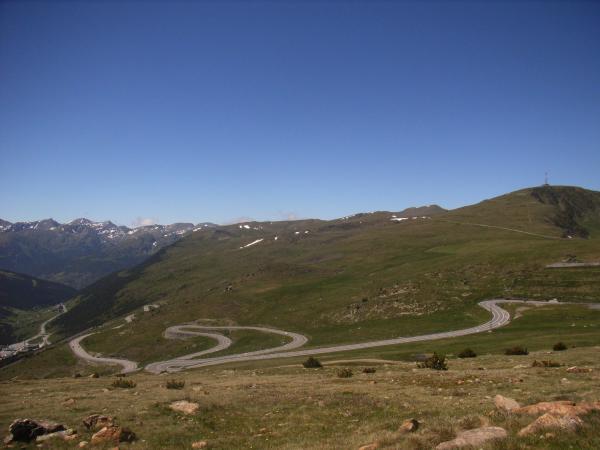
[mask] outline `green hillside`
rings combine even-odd
[[[22,274],[0,270],[0,344],[11,343],[26,336],[35,327],[36,323],[47,318],[45,313],[39,310],[61,303],[72,297],[77,292],[73,288],[57,283],[39,279]]]
[[[452,329],[479,323],[488,316],[475,304],[486,297],[505,296],[588,302],[600,298],[600,268],[546,269],[545,265],[575,257],[581,261],[600,261],[600,241],[597,236],[600,193],[577,188],[545,187],[522,190],[467,207],[425,218],[391,220],[399,213],[377,212],[330,221],[259,222],[202,230],[165,249],[139,267],[108,276],[81,292],[76,305],[52,324],[63,336],[121,317],[151,302],[162,306],[151,313],[138,312],[138,319],[117,334],[107,327],[92,340],[90,349],[143,361],[159,357],[164,327],[197,319],[208,319],[243,325],[268,325],[309,335],[309,345],[349,342]],[[572,238],[562,238],[566,231],[572,232]]]

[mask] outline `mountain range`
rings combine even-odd
[[[430,206],[430,215],[411,215],[383,211],[358,214],[328,221],[315,219],[277,222],[253,222],[202,229],[164,248],[136,267],[111,274],[80,291],[70,310],[54,322],[55,331],[65,336],[95,326],[102,325],[150,303],[162,305],[159,313],[145,317],[143,325],[131,325],[131,334],[152,333],[147,342],[160,336],[165,323],[176,324],[195,318],[226,319],[242,324],[266,324],[289,330],[300,330],[309,335],[314,343],[329,343],[337,340],[386,337],[399,328],[446,326],[464,316],[465,309],[476,308],[476,302],[492,296],[525,296],[538,299],[548,295],[588,302],[600,291],[594,268],[577,273],[546,270],[546,265],[574,257],[594,261],[600,259],[600,193],[579,188],[544,186],[521,190],[452,211]],[[138,359],[141,345],[133,350],[107,335],[107,346]]]
[[[0,219],[0,268],[64,284],[79,289],[88,285],[114,271],[134,266],[166,246],[171,244],[187,234],[215,225],[208,223],[195,224],[189,223],[177,223],[169,225],[151,225],[132,228],[116,225],[110,221],[96,222],[83,218],[62,224],[52,219],[29,222],[12,223]]]

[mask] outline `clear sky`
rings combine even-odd
[[[433,203],[454,208],[523,187],[540,184],[547,170],[552,184],[570,184],[600,190],[600,2],[359,2],[100,2],[38,2],[4,1],[0,3],[0,218],[12,221],[53,217],[61,222],[82,216],[129,225],[143,220],[228,222],[241,218],[336,217],[360,211],[388,210]]]

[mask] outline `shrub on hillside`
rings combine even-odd
[[[432,356],[427,358],[426,360],[422,362],[417,364],[417,367],[422,368],[426,368],[436,370],[448,370],[445,355],[439,355],[434,352]]]
[[[306,368],[322,368],[322,365],[318,359],[311,357],[310,356],[307,360],[302,363],[303,367]]]
[[[124,378],[118,378],[112,382],[112,387],[117,388],[126,388],[124,389],[133,388],[137,385],[136,384],[133,380],[129,380]]]
[[[529,351],[528,353],[528,349],[521,346],[513,346],[515,347],[508,348],[505,350],[505,354],[508,355],[528,355]]]
[[[173,380],[168,380],[165,385],[167,389],[176,389],[178,390],[183,389],[185,385],[185,381],[180,381],[172,379]]]
[[[562,351],[567,350],[567,346],[562,342],[558,342],[553,346],[553,350],[556,351]]]
[[[371,374],[376,373],[376,368],[372,367],[367,367],[363,369],[363,373],[367,374]]]
[[[342,378],[349,378],[353,376],[353,373],[351,369],[347,368],[344,368],[337,371],[337,377]]]
[[[467,348],[458,354],[459,359],[460,358],[473,358],[477,356],[477,355],[472,349],[468,348]]]

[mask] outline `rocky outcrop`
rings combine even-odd
[[[539,415],[548,413],[559,416],[569,415],[576,416],[588,414],[593,411],[600,411],[600,402],[582,402],[578,404],[570,401],[555,401],[551,402],[541,402],[536,404],[530,405],[513,410],[515,414]]]
[[[540,402],[536,404],[525,406],[516,409],[512,411],[517,414],[534,415],[539,415],[547,413],[551,413],[561,415],[571,413],[574,411],[575,402],[569,401],[553,401],[551,402]]]
[[[377,450],[379,447],[379,445],[376,441],[375,443],[369,444],[359,447],[359,449],[357,450]]]
[[[37,443],[44,442],[56,439],[59,439],[65,441],[71,441],[77,439],[77,435],[75,430],[71,429],[66,429],[68,430],[54,432],[54,433],[45,434],[37,437],[36,440]]]
[[[494,440],[499,440],[504,439],[508,436],[506,430],[500,427],[495,427],[483,427],[465,431],[459,433],[455,439],[441,443],[434,449],[439,450],[450,450],[468,447],[476,447]]]
[[[568,368],[565,370],[569,373],[588,373],[592,372],[592,369],[590,368],[582,368],[575,366],[573,366]]]
[[[414,432],[418,429],[420,424],[416,419],[412,418],[404,421],[399,428],[399,432],[403,434],[408,433]]]
[[[494,398],[494,403],[496,408],[504,411],[509,412],[520,408],[520,404],[511,398],[505,397],[501,395],[496,395]]]
[[[105,427],[111,426],[115,424],[114,417],[97,414],[92,414],[85,418],[82,422],[86,429],[91,430],[98,430]]]
[[[562,415],[562,416],[550,413],[545,413],[527,426],[519,431],[518,436],[526,436],[544,431],[555,430],[563,432],[572,432],[576,431],[583,425],[583,421],[579,417],[571,415]]]
[[[9,427],[9,434],[5,440],[6,443],[15,442],[30,442],[34,440],[39,436],[64,431],[65,427],[61,424],[56,423],[45,420],[21,419],[15,419]]]
[[[112,425],[104,427],[99,431],[94,434],[91,439],[91,444],[95,445],[98,444],[107,444],[112,443],[117,444],[121,442],[133,442],[136,438],[135,434],[130,430],[120,426]]]
[[[190,402],[185,400],[180,400],[182,401],[177,401],[170,404],[169,408],[175,411],[190,415],[196,413],[199,408],[199,403]]]

